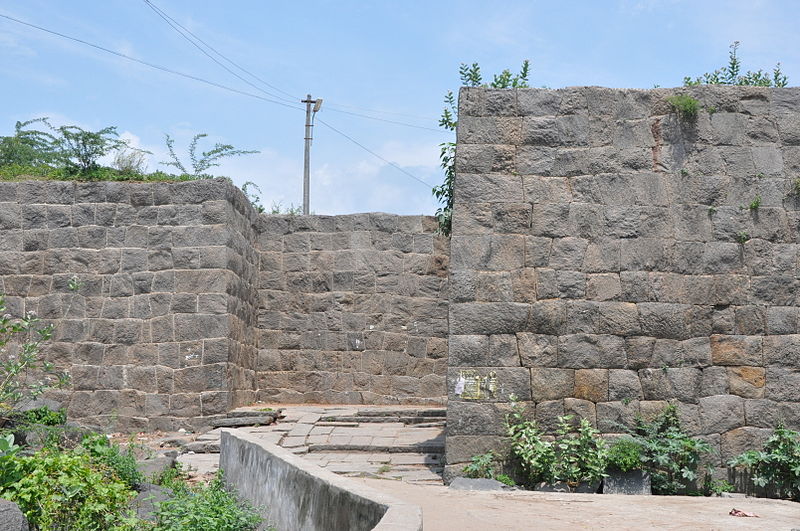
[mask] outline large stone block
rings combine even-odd
[[[758,336],[742,336],[712,335],[710,339],[710,343],[712,363],[716,365],[739,366],[743,365],[756,366],[763,366],[762,347],[762,338]]]
[[[735,428],[743,426],[745,422],[744,407],[744,402],[741,397],[729,395],[716,395],[699,399],[701,419],[702,432],[706,434],[717,433],[722,433]]]
[[[450,308],[450,325],[451,333],[458,334],[513,334],[517,332],[526,330],[529,319],[530,305],[521,303],[503,302],[493,303],[466,303],[452,304]]]
[[[626,366],[625,346],[624,339],[618,336],[609,335],[574,334],[559,337],[558,352],[558,361],[560,366],[566,368],[622,368]]]
[[[449,401],[447,416],[448,420],[446,431],[448,437],[453,436],[479,435],[484,436],[501,436],[505,434],[505,417],[510,411],[509,404]]]
[[[531,368],[531,382],[532,400],[536,402],[561,399],[573,396],[576,384],[576,371],[569,369],[543,368]]]

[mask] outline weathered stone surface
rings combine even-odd
[[[746,398],[763,398],[765,390],[766,370],[760,367],[748,367],[728,367],[728,377],[730,393],[736,395]]]
[[[711,337],[711,348],[712,362],[716,365],[748,365],[755,366],[762,365],[761,337],[743,336],[733,336],[715,335]]]
[[[569,369],[545,368],[533,368],[530,370],[531,384],[532,400],[536,402],[548,400],[554,400],[563,398],[573,396],[574,388],[576,384],[576,371]]]
[[[702,432],[706,434],[717,433],[721,433],[744,425],[745,418],[744,411],[744,403],[741,397],[726,395],[717,395],[699,399],[700,407],[700,412],[702,419]]]
[[[509,486],[494,479],[482,478],[473,478],[457,477],[450,483],[449,488],[454,490],[477,491],[499,491],[512,489]]]
[[[609,393],[609,369],[580,369],[575,371],[573,397],[594,402],[596,403],[608,401]]]
[[[557,336],[521,332],[516,334],[519,354],[522,366],[527,367],[553,367],[557,366]]]
[[[17,504],[13,502],[4,499],[0,499],[0,528],[9,531],[29,531],[29,526],[27,520]]]

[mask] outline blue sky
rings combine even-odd
[[[793,86],[800,80],[800,2],[744,0],[503,1],[311,1],[303,2],[152,0],[157,6],[223,54],[297,100],[309,92],[325,101],[318,117],[429,185],[420,183],[318,123],[312,154],[311,209],[319,214],[379,211],[407,214],[432,214],[437,207],[429,188],[441,181],[437,145],[454,137],[436,130],[445,91],[458,88],[458,63],[479,61],[486,77],[506,67],[517,69],[524,58],[532,61],[532,86],[596,85],[643,88],[680,85],[684,75],[697,75],[726,64],[729,43],[741,40],[740,56],[746,68],[771,68],[779,61]],[[184,154],[193,133],[209,132],[211,142],[228,142],[239,148],[260,150],[260,154],[234,159],[215,170],[238,183],[253,181],[261,187],[263,203],[301,204],[304,112],[221,90],[139,65],[0,18],[0,80],[4,105],[0,109],[0,134],[11,134],[15,121],[48,115],[56,123],[74,123],[93,130],[113,124],[134,144],[151,151],[149,170],[165,159],[164,132],[175,137],[178,152]],[[0,1],[0,12],[140,59],[266,97],[219,67],[182,38],[140,0]],[[336,112],[345,110],[434,129],[411,128]]]

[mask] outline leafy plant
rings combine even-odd
[[[144,479],[137,467],[135,458],[130,451],[123,452],[118,444],[112,444],[105,435],[99,434],[92,434],[85,437],[76,451],[88,455],[93,461],[101,464],[109,468],[122,481],[132,490],[145,480]]]
[[[505,421],[506,432],[511,440],[511,453],[518,461],[529,482],[553,482],[553,467],[555,459],[555,452],[553,444],[543,439],[543,434],[539,429],[536,423],[527,419],[524,413],[524,406],[513,400],[511,413],[507,414]]]
[[[536,423],[525,418],[523,407],[512,398],[512,411],[506,417],[506,432],[511,439],[511,453],[518,461],[529,482],[534,483],[563,481],[574,487],[583,482],[592,483],[599,480],[604,476],[607,463],[607,449],[605,443],[599,436],[599,432],[585,419],[581,418],[576,428],[572,423],[573,417],[569,415],[558,418],[558,427],[555,441],[546,441]]]
[[[640,443],[630,438],[619,438],[608,448],[608,468],[625,472],[642,469],[643,465],[642,460],[642,455],[643,449]]]
[[[56,150],[55,160],[62,164],[69,174],[92,177],[92,172],[100,168],[98,160],[114,151],[129,147],[127,142],[118,138],[118,134],[115,126],[109,126],[97,131],[88,131],[72,124],[58,127],[49,127],[57,133],[55,142]],[[50,125],[45,119],[44,123]]]
[[[654,494],[676,494],[686,490],[691,482],[695,481],[698,476],[697,472],[701,455],[711,451],[711,447],[707,442],[690,437],[681,429],[676,406],[670,405],[650,423],[638,418],[631,434],[642,447],[641,460],[645,469],[651,473],[652,489]]]
[[[0,137],[0,166],[8,166],[12,165],[34,167],[47,165],[53,161],[56,151],[56,138],[50,133],[30,128],[30,126],[38,122],[47,124],[46,118],[38,118],[22,122],[17,121],[15,125],[15,131],[13,136]]]
[[[189,145],[188,155],[191,167],[190,172],[177,155],[174,148],[174,140],[166,133],[166,144],[171,160],[160,163],[164,165],[174,167],[180,171],[183,175],[190,175],[198,179],[212,178],[213,176],[207,173],[210,168],[220,166],[220,159],[236,156],[258,153],[258,151],[236,149],[233,145],[228,144],[216,143],[210,150],[202,152],[198,155],[197,150],[198,141],[208,136],[206,133],[197,133],[192,139]]]
[[[239,502],[234,495],[225,489],[220,474],[207,485],[177,492],[173,498],[159,503],[156,515],[157,522],[154,531],[193,531],[201,529],[205,531],[244,531],[256,529],[262,520],[256,511],[248,505]]]
[[[0,436],[0,490],[5,485],[12,483],[19,479],[19,474],[16,457],[20,449],[19,445],[15,444],[15,436],[9,432]]]
[[[241,187],[242,191],[256,211],[260,213],[264,213],[265,209],[261,202],[260,197],[261,191],[260,187],[251,181],[246,181]],[[255,190],[255,192],[251,192],[251,188]]]
[[[694,120],[697,116],[699,105],[699,101],[696,99],[686,94],[676,94],[666,99],[667,101],[684,120]]]
[[[491,451],[487,452],[487,453],[474,456],[471,458],[471,462],[462,469],[462,472],[469,478],[494,478],[495,472],[495,465],[496,455]]]
[[[767,488],[779,497],[800,500],[800,433],[787,429],[781,422],[765,443],[762,450],[750,450],[738,456],[730,461],[729,466],[747,469],[754,485]]]
[[[302,207],[291,204],[285,207],[280,201],[273,201],[271,204],[269,214],[276,215],[287,215],[294,216],[302,214]]]
[[[705,84],[722,85],[739,85],[773,87],[786,87],[789,79],[782,73],[779,62],[773,69],[771,75],[763,70],[741,72],[742,66],[737,54],[740,42],[736,40],[730,47],[728,64],[714,71],[692,79],[688,76],[684,78],[684,85],[688,86]]]
[[[517,485],[516,481],[509,476],[505,474],[499,474],[494,477],[494,479],[504,484],[512,487]]]
[[[703,496],[719,496],[724,493],[734,492],[735,488],[734,486],[726,480],[721,480],[713,479],[711,474],[712,470],[708,470],[704,478],[702,492]]]
[[[69,380],[68,375],[57,370],[54,365],[43,358],[40,351],[42,343],[52,338],[53,326],[37,327],[39,320],[31,311],[20,319],[14,319],[6,313],[5,299],[0,295],[0,409],[11,410],[15,404],[24,398],[35,398],[51,387],[61,387],[67,384]]]
[[[136,174],[143,175],[146,171],[147,167],[145,155],[151,153],[147,151],[138,149],[125,148],[118,150],[115,155],[112,167],[122,173],[127,174]]]
[[[738,243],[743,244],[749,241],[750,237],[748,232],[744,231],[741,231],[736,234],[736,240]]]
[[[48,530],[77,529],[91,531],[100,531],[114,528],[121,520],[127,508],[127,503],[134,493],[121,481],[101,467],[93,463],[88,455],[74,452],[62,452],[44,451],[29,457],[20,457],[15,460],[14,481],[4,481],[0,487],[0,496],[18,504],[32,526],[37,529]]]
[[[595,483],[604,477],[607,463],[607,448],[604,440],[600,438],[598,430],[592,427],[587,419],[581,418],[576,430],[572,424],[573,415],[559,417],[558,422],[557,438],[555,442],[555,458],[553,464],[553,478],[557,481],[564,481],[574,487],[581,483]]]
[[[750,203],[748,207],[751,211],[756,211],[760,207],[762,200],[762,199],[760,195],[756,195],[755,197]]]
[[[56,426],[66,423],[66,410],[62,408],[57,410],[53,410],[46,406],[25,411],[13,414],[12,418],[15,424],[31,425],[36,424],[47,426]]]
[[[456,145],[453,141],[440,144],[440,165],[444,171],[444,180],[442,184],[433,188],[432,192],[435,198],[439,201],[440,205],[435,214],[439,225],[438,233],[449,236],[452,228],[452,211],[454,203],[455,168],[454,166]],[[512,74],[510,70],[506,69],[499,74],[493,75],[493,80],[487,85],[483,81],[479,63],[473,63],[469,65],[462,63],[459,68],[459,73],[462,86],[472,87],[511,88],[523,88],[528,87],[528,78],[530,71],[530,61],[524,59],[519,74]],[[453,91],[448,91],[444,99],[445,106],[440,117],[439,126],[450,131],[455,131],[457,126],[458,110]]]

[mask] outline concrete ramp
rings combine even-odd
[[[282,531],[333,531],[337,530],[422,531],[422,510],[417,506],[398,501],[380,492],[327,471],[282,448],[237,430],[223,430],[221,439],[220,467],[223,471],[226,484],[236,489],[240,497],[247,500],[257,507],[271,525]]]

